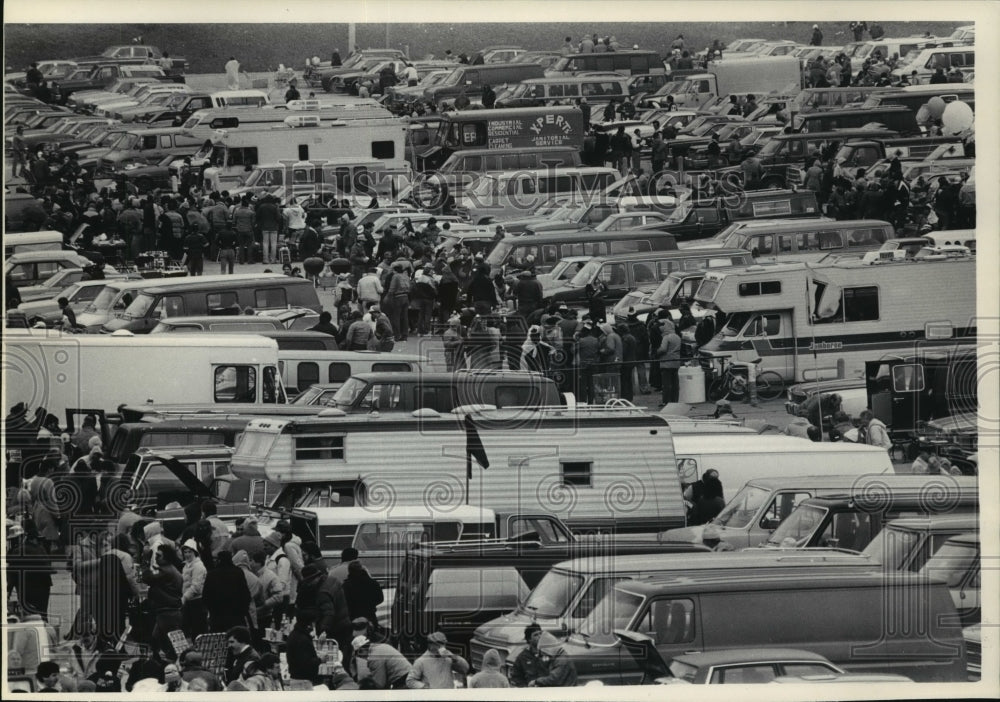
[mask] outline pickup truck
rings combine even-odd
[[[140,75],[167,78],[162,70],[155,66],[142,66],[133,71],[131,66],[113,63],[97,63],[95,64],[84,64],[66,79],[52,84],[53,102],[65,105],[71,95],[79,91],[107,89],[119,79],[133,77]]]
[[[86,63],[116,63],[122,65],[151,64],[160,64],[163,54],[158,47],[149,45],[134,44],[130,45],[112,45],[99,55],[83,57],[72,59],[79,64]],[[188,61],[183,57],[170,56],[170,67],[165,70],[168,75],[175,76],[182,76],[188,68]]]
[[[450,649],[468,657],[470,639],[480,625],[514,609],[555,563],[574,558],[630,554],[690,552],[704,550],[703,546],[691,543],[658,543],[653,535],[647,540],[632,536],[627,540],[610,536],[582,536],[571,533],[554,515],[499,515],[501,538],[457,543],[429,543],[410,549],[402,565],[392,608],[390,629],[397,637],[395,644],[403,653],[416,654],[424,650],[426,636],[435,630],[446,634]]]
[[[145,112],[136,116],[136,121],[150,123],[170,123],[176,126],[182,125],[196,111],[213,107],[213,102],[210,94],[205,92],[196,92],[173,95],[165,104],[152,107]]]

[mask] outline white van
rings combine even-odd
[[[909,78],[916,72],[916,83],[925,84],[935,72],[940,67],[946,75],[952,68],[957,68],[963,72],[974,70],[975,64],[975,46],[954,46],[927,48],[913,51],[897,64],[891,75],[894,80],[898,80],[905,76]]]
[[[887,451],[879,447],[846,443],[817,443],[797,437],[766,435],[707,435],[674,433],[674,448],[680,482],[686,486],[698,481],[708,469],[718,470],[720,480],[731,496],[752,478],[797,478],[803,475],[857,475],[891,473],[893,468]]]
[[[63,235],[57,231],[38,231],[36,232],[10,233],[4,235],[4,257],[8,258],[14,254],[32,251],[57,251],[62,249]]]

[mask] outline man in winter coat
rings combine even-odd
[[[524,638],[528,645],[519,653],[512,665],[510,682],[516,687],[528,687],[531,682],[538,678],[548,674],[549,670],[547,662],[543,660],[539,645],[543,633],[539,624],[533,622],[524,629]]]
[[[229,546],[229,550],[233,555],[241,551],[245,551],[248,557],[252,558],[255,554],[264,552],[264,542],[258,530],[258,522],[256,518],[251,516],[246,518],[243,522],[242,527],[242,533],[231,540]]]
[[[349,563],[347,577],[343,584],[343,592],[346,600],[350,618],[364,617],[372,621],[378,621],[377,608],[384,600],[384,595],[381,587],[377,581],[373,579],[359,559]]]
[[[173,648],[168,636],[169,632],[183,629],[181,612],[183,589],[183,578],[181,573],[168,558],[160,558],[154,569],[154,563],[149,563],[142,571],[141,579],[148,585],[147,598],[153,609],[155,620],[152,636],[152,645],[154,652],[158,652],[161,657],[173,658]],[[150,557],[157,560],[157,553],[153,552]]]
[[[464,675],[468,673],[470,666],[466,660],[448,650],[446,646],[447,642],[446,636],[438,630],[427,636],[427,650],[414,662],[412,670],[407,677],[406,683],[407,689],[454,689],[454,672]]]
[[[553,641],[542,644],[540,648],[543,658],[547,660],[549,670],[548,674],[536,678],[528,683],[528,687],[574,687],[577,682],[577,673],[574,663],[565,653],[562,643],[557,641]]]
[[[392,689],[396,690],[407,689],[407,682],[413,668],[404,655],[388,643],[373,642],[366,635],[358,635],[351,641],[355,654],[356,675],[359,681],[369,679],[376,689]]]
[[[658,357],[660,369],[662,388],[661,406],[678,401],[679,387],[678,375],[681,362],[681,339],[677,334],[673,323],[669,318],[661,321],[662,337],[658,351]]]
[[[601,333],[601,358],[603,366],[601,372],[606,373],[619,373],[623,354],[623,345],[622,340],[610,323],[605,322],[599,325]]]
[[[430,335],[434,304],[437,294],[437,282],[434,277],[433,265],[428,263],[416,273],[413,283],[412,298],[418,312],[417,331],[420,336]]]
[[[517,303],[517,312],[526,319],[534,312],[542,307],[544,298],[542,285],[537,279],[534,273],[530,271],[523,271],[519,275],[513,290]]]
[[[509,688],[510,684],[506,677],[501,670],[502,662],[499,652],[495,649],[491,648],[485,653],[482,664],[482,671],[470,677],[468,683],[468,688]]]
[[[580,374],[580,396],[589,404],[594,401],[593,386],[593,376],[598,370],[601,359],[600,352],[601,345],[598,334],[590,320],[586,320],[583,324],[577,342],[576,354],[577,364]]]
[[[318,634],[326,634],[327,638],[335,639],[346,657],[350,651],[351,622],[347,603],[341,583],[314,564],[303,567],[303,579],[300,584],[296,604],[297,609],[313,612],[316,618],[316,629]]]
[[[216,566],[206,574],[203,597],[205,605],[208,610],[210,627],[213,632],[224,632],[236,626],[248,626],[247,618],[251,597],[245,578],[241,569],[233,564],[231,552],[223,551],[217,555]]]

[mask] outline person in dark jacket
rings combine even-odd
[[[541,309],[543,305],[544,295],[542,286],[532,271],[523,271],[519,275],[513,289],[514,295],[517,301],[517,311],[526,319],[537,310]]]
[[[214,632],[228,631],[234,627],[246,625],[251,598],[242,569],[232,563],[232,553],[224,550],[217,553],[215,567],[209,570],[206,577],[203,594],[203,601],[209,613],[210,630]]]
[[[384,595],[381,587],[377,581],[371,577],[360,560],[349,561],[347,577],[343,584],[343,592],[347,603],[349,614],[352,620],[359,617],[364,617],[371,621],[377,621],[377,606],[384,601]]]
[[[230,542],[228,549],[230,553],[235,554],[242,550],[252,559],[255,554],[264,552],[264,546],[263,539],[258,530],[258,520],[254,517],[247,517],[243,522],[241,526],[241,533],[233,538]]]
[[[250,630],[243,626],[235,626],[227,631],[228,642],[228,650],[225,663],[225,672],[224,677],[227,684],[239,680],[248,661],[260,659],[260,654],[252,645],[252,640]]]
[[[169,632],[182,629],[181,607],[183,588],[183,579],[181,573],[169,558],[159,558],[156,564],[147,564],[140,577],[148,586],[147,599],[152,607],[155,619],[151,642],[154,652],[165,658],[173,658],[173,648],[168,636]],[[155,551],[151,558],[157,558]]]
[[[705,474],[700,482],[701,484],[688,515],[688,525],[694,526],[707,523],[720,513],[725,504],[722,484],[718,477],[718,473],[710,470]]]
[[[511,669],[510,678],[511,684],[516,687],[528,687],[531,682],[538,678],[548,674],[548,667],[539,650],[539,643],[543,634],[541,627],[537,622],[533,622],[525,627],[524,636],[528,645],[520,652],[514,661]]]
[[[620,324],[615,328],[622,342],[622,362],[620,370],[621,397],[631,402],[634,398],[633,380],[634,370],[638,360],[638,342],[627,324]]]
[[[478,266],[475,270],[467,291],[469,299],[477,309],[477,313],[484,314],[489,313],[498,303],[496,288],[489,276],[488,271],[482,266]]]
[[[482,104],[485,109],[492,109],[495,105],[497,97],[495,91],[488,85],[484,85],[481,100]]]
[[[336,338],[339,334],[339,330],[332,322],[332,317],[331,313],[327,311],[320,312],[319,323],[309,328],[309,331],[315,331],[325,333]]]
[[[315,624],[315,615],[310,611],[300,611],[297,615],[294,626],[288,636],[286,643],[286,653],[289,677],[294,680],[307,680],[315,684],[320,683],[319,667],[322,662],[316,651],[312,636],[312,631]]]
[[[312,563],[302,568],[302,579],[298,585],[296,604],[297,610],[311,612],[316,620],[315,628],[318,634],[325,634],[329,638],[337,640],[346,661],[350,652],[351,620],[342,584],[335,578]]]

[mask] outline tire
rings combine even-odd
[[[756,390],[758,398],[766,400],[771,400],[780,397],[784,390],[784,380],[778,373],[771,371],[763,371],[756,376]]]
[[[737,400],[741,400],[747,395],[748,389],[748,383],[746,377],[734,374],[729,377],[727,385],[727,393],[728,397]]]
[[[727,397],[728,393],[728,384],[726,378],[722,378],[712,382],[708,390],[709,401],[716,402]]]

